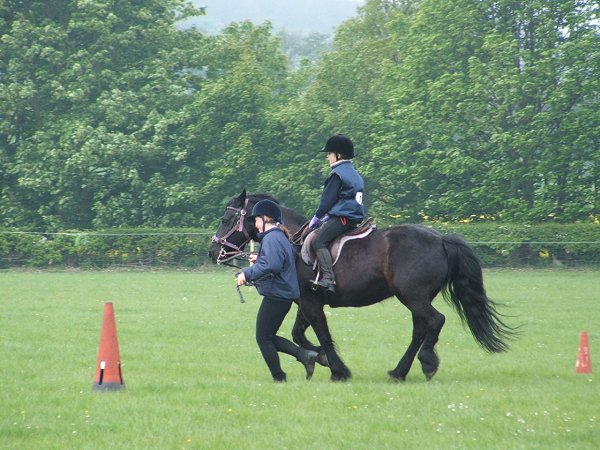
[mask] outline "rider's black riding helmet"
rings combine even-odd
[[[261,217],[266,216],[272,219],[277,223],[282,223],[282,215],[281,210],[278,204],[271,200],[266,199],[258,201],[253,208],[250,216],[248,216],[248,220],[254,220],[255,217]]]
[[[354,148],[353,143],[351,139],[345,135],[341,134],[337,134],[332,136],[327,140],[325,145],[321,152],[329,153],[330,152],[337,153],[343,156],[344,159],[352,159],[354,156]]]

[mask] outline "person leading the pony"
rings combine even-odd
[[[287,339],[277,335],[279,329],[291,307],[292,303],[299,298],[300,294],[295,262],[296,256],[286,230],[282,224],[282,214],[278,203],[265,199],[256,203],[248,220],[254,220],[261,246],[258,255],[252,255],[249,259],[253,264],[238,274],[236,280],[238,286],[244,284],[248,281],[254,282],[258,291],[263,297],[256,319],[256,339],[258,346],[275,382],[286,382],[286,375],[281,367],[278,351],[293,356],[305,366],[307,380],[312,377],[318,353],[299,347]]]
[[[354,146],[350,138],[342,134],[337,134],[330,137],[321,151],[327,153],[327,159],[332,171],[325,181],[319,205],[309,224],[309,229],[317,229],[317,234],[311,243],[316,255],[322,276],[318,281],[310,280],[318,289],[331,294],[335,293],[335,280],[331,255],[328,247],[333,240],[344,232],[354,228],[364,220],[363,194],[364,190],[364,181],[350,160],[354,157]]]

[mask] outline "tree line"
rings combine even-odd
[[[354,140],[357,156],[355,164],[366,180],[368,214],[385,222],[488,220],[523,223],[597,221],[600,214],[600,30],[596,0],[366,0],[356,16],[336,29],[331,49],[315,61],[308,59],[292,67],[269,23],[233,23],[217,35],[206,36],[194,28],[182,29],[176,25],[183,19],[202,12],[184,0],[140,0],[124,2],[56,0],[4,0],[0,2],[0,226],[34,230],[97,229],[120,227],[212,227],[220,217],[225,201],[243,190],[271,193],[287,205],[309,216],[314,211],[328,167],[320,150],[329,135],[342,131]]]

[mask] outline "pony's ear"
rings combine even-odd
[[[245,188],[237,198],[234,198],[234,204],[239,206],[242,207],[245,203],[247,196],[247,195]]]

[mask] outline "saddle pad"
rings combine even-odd
[[[337,263],[343,247],[345,243],[351,240],[363,238],[370,234],[376,227],[369,221],[357,230],[353,230],[348,234],[344,233],[334,240],[329,249],[333,260],[333,266]],[[315,230],[312,230],[306,237],[301,249],[301,256],[305,264],[315,264],[316,256],[311,245],[313,240],[316,236]]]

